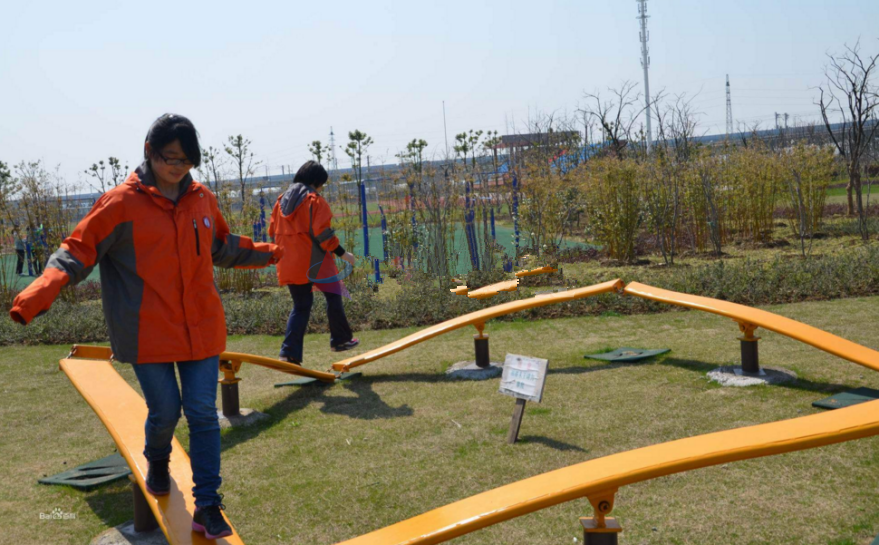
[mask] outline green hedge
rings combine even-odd
[[[752,305],[761,305],[873,295],[879,294],[879,247],[874,245],[805,260],[797,257],[760,261],[745,259],[726,259],[693,266],[677,266],[666,269],[608,269],[573,283],[559,274],[525,279],[520,290],[480,301],[452,294],[444,287],[439,289],[432,279],[422,277],[404,284],[393,302],[384,301],[368,289],[355,290],[345,304],[346,314],[355,330],[426,326],[502,302],[529,297],[548,288],[534,284],[563,285],[569,288],[597,283],[618,277],[626,282],[637,281],[669,289]],[[92,301],[73,305],[59,300],[48,314],[36,319],[29,327],[23,327],[6,318],[0,320],[0,344],[25,343],[52,343],[65,344],[107,341],[106,331],[99,301]],[[228,331],[233,334],[259,334],[282,335],[292,303],[287,291],[275,290],[252,296],[224,295]],[[535,319],[602,314],[608,312],[625,314],[667,311],[668,306],[636,298],[607,294],[598,297],[532,309],[497,319],[504,320]],[[328,332],[324,298],[316,295],[308,332]],[[503,273],[483,274],[479,277],[467,278],[468,285],[482,285],[503,277]]]

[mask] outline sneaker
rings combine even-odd
[[[340,352],[349,350],[355,347],[359,344],[359,339],[353,337],[351,340],[345,343],[332,347],[332,351],[336,352]]]
[[[222,511],[226,507],[222,504],[200,508],[196,508],[193,518],[192,526],[192,530],[204,534],[205,538],[212,540],[232,535],[233,531],[223,516]]]
[[[161,496],[169,494],[170,490],[170,476],[168,468],[169,462],[168,458],[163,460],[158,460],[150,461],[146,482],[147,491],[154,496]]]
[[[285,356],[279,356],[278,359],[280,361],[290,363],[301,366],[301,361],[297,361],[293,359],[289,358]]]

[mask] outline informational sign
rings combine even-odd
[[[513,354],[507,354],[505,361],[499,390],[501,394],[528,401],[541,402],[543,393],[548,365],[548,360]]]

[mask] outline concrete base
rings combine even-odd
[[[761,367],[757,373],[750,373],[746,372],[740,367],[735,367],[734,372],[737,376],[744,377],[763,377],[767,376],[766,370]]]
[[[134,531],[134,521],[129,521],[105,531],[94,538],[89,545],[169,545],[161,529],[156,529],[150,532],[138,533]]]
[[[239,416],[228,417],[224,416],[221,410],[217,410],[219,419],[220,427],[225,429],[231,427],[248,426],[258,421],[268,418],[270,417],[266,414],[247,408],[241,408]]]
[[[483,368],[478,367],[474,361],[464,361],[453,364],[445,373],[451,378],[466,380],[484,380],[499,377],[503,371],[503,363],[491,362],[490,366]]]
[[[761,368],[760,374],[753,374],[743,373],[739,366],[724,366],[709,372],[708,376],[710,380],[717,382],[722,386],[742,387],[749,386],[778,384],[789,382],[796,380],[797,376],[793,371],[779,368]]]

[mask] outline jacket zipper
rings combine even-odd
[[[195,234],[195,238],[196,250],[198,256],[200,256],[200,245],[198,229],[197,222],[194,218],[193,221],[193,226]]]

